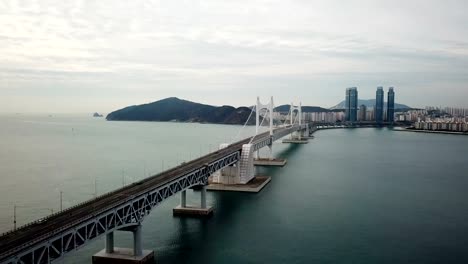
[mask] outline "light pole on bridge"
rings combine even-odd
[[[14,219],[13,224],[14,222],[14,229],[12,230],[16,230],[17,228],[17,208],[29,208],[31,207],[20,205],[18,205],[14,204]],[[37,208],[35,209],[43,210],[47,210],[51,212],[52,215],[53,213],[54,212],[52,208]]]

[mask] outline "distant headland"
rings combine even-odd
[[[110,113],[107,115],[106,119],[110,121],[159,121],[190,122],[224,124],[244,124],[251,112],[251,108],[245,107],[236,108],[231,106],[214,106],[197,103],[181,99],[174,97],[170,97],[162,100],[146,104],[130,106]]]

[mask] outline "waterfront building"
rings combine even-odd
[[[375,108],[375,120],[377,123],[381,123],[383,122],[384,108],[384,94],[383,87],[377,87],[376,96],[376,104],[374,110]]]
[[[468,116],[468,109],[461,108],[445,107],[443,110],[443,112],[454,117],[464,117]],[[440,108],[439,110],[441,110]]]
[[[468,123],[466,122],[453,122],[448,120],[444,120],[438,119],[439,120],[419,121],[414,123],[414,128],[418,130],[422,130],[443,131],[459,132],[463,132],[467,133],[468,131]]]
[[[374,120],[374,112],[371,108],[371,110],[368,110],[366,114],[366,119],[367,121]]]
[[[306,122],[322,122],[331,123],[340,122],[344,121],[345,117],[345,112],[318,112],[302,113]]]
[[[395,96],[394,89],[393,87],[389,87],[388,95],[387,100],[387,121],[390,122],[394,122],[395,103]]]
[[[468,115],[468,109],[462,108],[446,107],[444,108],[440,107],[426,106],[425,110],[433,115],[442,116],[448,116],[458,118],[466,118]]]
[[[366,121],[367,119],[366,117],[367,113],[367,109],[366,105],[361,105],[359,111],[359,121]]]
[[[345,112],[345,121],[354,122],[358,121],[357,120],[358,97],[358,92],[356,87],[346,88]]]

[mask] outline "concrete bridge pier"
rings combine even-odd
[[[240,160],[234,164],[226,167],[214,173],[209,179],[208,191],[226,191],[249,192],[257,193],[258,192],[271,181],[271,177],[256,175],[256,171],[254,165],[254,157],[256,152],[257,152],[252,144],[245,144],[242,148]],[[220,149],[224,148],[227,144],[221,144]]]
[[[139,256],[143,255],[142,242],[142,230],[141,225],[137,225],[134,229],[133,231],[134,249],[133,247],[134,256]]]
[[[121,229],[121,231],[129,231],[133,233],[133,249],[125,248],[119,248],[114,246],[114,232],[106,233],[106,244],[104,249],[96,254],[92,258],[92,264],[141,264],[154,263],[154,251],[150,250],[143,250],[142,243],[142,227],[141,223],[136,225],[132,226]]]
[[[313,127],[312,129],[308,126],[310,125],[307,125],[305,130],[301,131],[302,135],[301,136],[302,139],[312,139],[315,137],[312,135],[315,131]]]
[[[283,167],[287,162],[287,160],[286,159],[276,158],[274,157],[273,152],[273,143],[272,143],[268,145],[269,150],[269,154],[268,158],[261,158],[258,153],[253,161],[253,165],[258,166],[278,166]]]
[[[282,143],[299,144],[307,144],[308,142],[307,138],[309,138],[307,135],[307,137],[302,134],[305,132],[301,131],[298,131],[296,134],[296,135],[291,134],[291,137],[288,139],[284,139],[283,138]]]
[[[308,142],[308,138],[314,138],[310,136],[309,126],[307,124],[304,129],[291,133],[290,138],[283,139],[282,142],[282,143],[301,144],[307,144]]]
[[[180,201],[180,205],[173,209],[173,215],[176,216],[205,217],[210,216],[213,214],[213,207],[211,206],[207,206],[206,198],[207,186],[203,185],[200,190],[200,205],[199,207],[193,206],[188,206],[186,200],[186,190],[181,191]]]
[[[108,254],[114,253],[114,232],[109,232],[111,233],[106,234],[106,245],[105,249]]]

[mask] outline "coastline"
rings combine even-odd
[[[441,134],[456,135],[461,135],[468,136],[468,133],[460,132],[442,131],[423,130],[419,130],[403,128],[404,129],[394,129],[394,131],[412,132],[419,133],[437,134]]]

